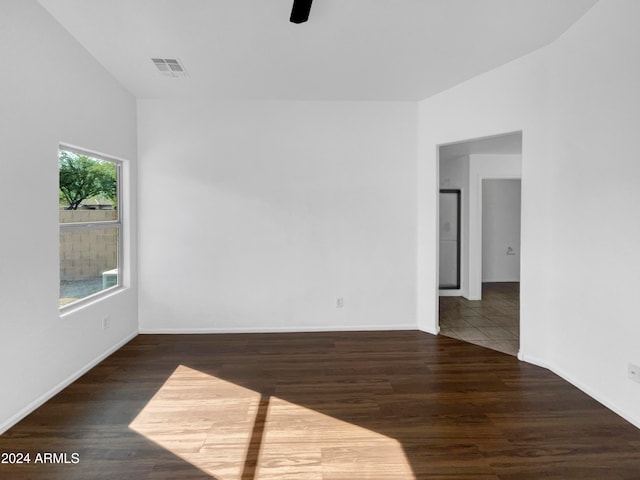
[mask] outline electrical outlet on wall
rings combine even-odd
[[[109,328],[110,324],[110,318],[107,314],[107,316],[104,316],[102,320],[102,329],[106,330],[107,329]]]
[[[640,383],[640,367],[637,365],[630,363],[628,365],[628,378],[638,383]]]
[[[337,297],[336,302],[336,308],[343,308],[344,304],[343,297]]]

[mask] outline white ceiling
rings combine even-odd
[[[553,42],[598,0],[314,0],[308,23],[297,25],[288,22],[293,0],[38,0],[99,62],[138,98],[216,98],[343,100],[420,100]],[[159,75],[151,61],[152,57],[179,58],[189,73],[189,78],[173,78]]]

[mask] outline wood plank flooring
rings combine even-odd
[[[31,464],[0,464],[0,479],[78,479],[357,480],[361,479],[514,480],[636,480],[640,478],[640,431],[550,372],[518,361],[512,356],[442,336],[406,331],[388,332],[221,335],[140,335],[0,437],[0,452],[30,452]],[[79,463],[34,463],[37,453],[79,454]]]

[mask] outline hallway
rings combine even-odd
[[[471,301],[461,297],[439,297],[439,310],[440,334],[512,355],[516,356],[519,348],[519,282],[504,282],[502,283],[483,283],[482,290],[482,300],[476,301]]]

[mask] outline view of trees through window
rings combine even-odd
[[[65,306],[120,284],[119,267],[119,253],[121,233],[121,225],[118,207],[119,201],[119,166],[117,162],[64,149],[60,149],[58,154],[59,172],[60,269],[60,307]]]

